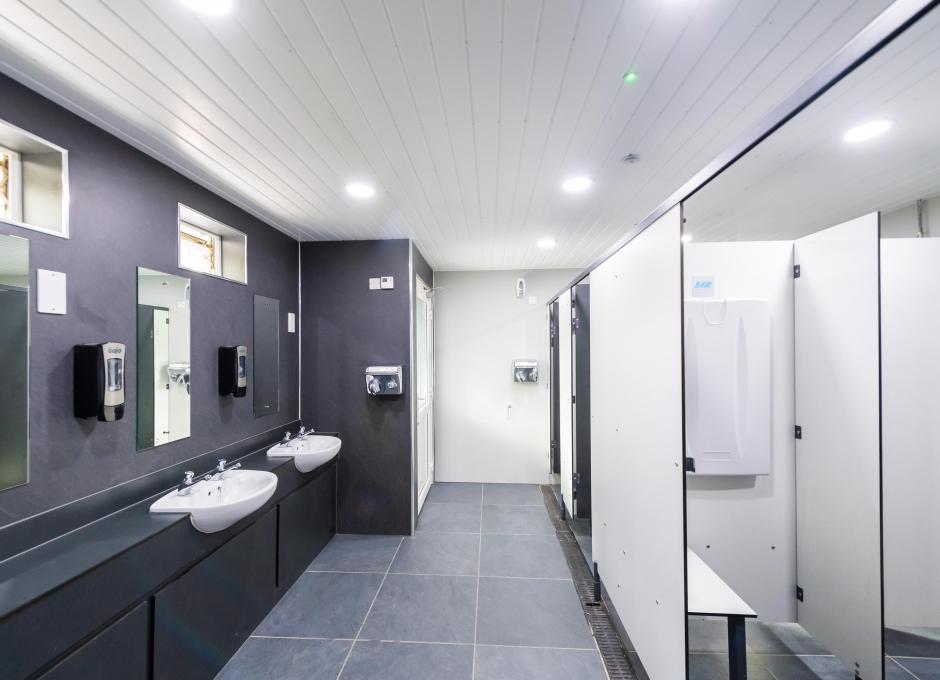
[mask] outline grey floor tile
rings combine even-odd
[[[483,489],[483,503],[487,505],[512,505],[544,507],[544,503],[542,493],[538,485],[524,484],[504,484],[486,483]]]
[[[761,662],[772,674],[776,678],[790,680],[855,680],[855,674],[843,665],[841,661],[832,656],[761,655]]]
[[[567,581],[483,578],[480,582],[477,634],[478,642],[482,644],[535,646],[593,649],[594,643],[573,584]]]
[[[554,535],[555,531],[545,507],[505,506],[483,506],[483,533],[531,534],[550,534]]]
[[[689,680],[728,680],[729,676],[727,648],[724,653],[689,653]],[[748,680],[791,680],[789,676],[783,676],[778,679],[771,675],[762,663],[762,658],[758,655],[748,655],[747,662]]]
[[[343,638],[354,638],[381,584],[383,575],[370,573],[360,574],[321,572],[305,572],[300,577],[258,627],[253,634],[264,636]]]
[[[542,649],[518,647],[497,647],[479,646],[476,650],[476,669],[475,680],[572,680],[606,680],[607,676],[598,652],[594,650],[584,650]]]
[[[472,533],[479,533],[481,522],[481,508],[479,504],[475,505],[463,503],[426,503],[420,514],[416,529],[422,531]]]
[[[490,576],[569,579],[571,575],[557,539],[554,535],[523,535],[483,534],[482,539],[480,563],[480,576]]]
[[[770,623],[754,621],[747,621],[746,633],[748,650],[755,653],[764,654],[817,655],[829,655],[832,653],[817,641],[797,623]]]
[[[469,645],[419,644],[397,642],[359,641],[355,645],[340,680],[471,680],[473,664],[473,647]]]
[[[885,643],[887,655],[898,656],[940,658],[940,630],[928,628],[907,628],[901,629],[885,628]]]
[[[483,485],[480,483],[462,482],[436,482],[432,485],[425,502],[444,503],[467,503],[479,505],[482,501],[482,489]]]
[[[426,642],[453,642],[472,643],[474,639],[474,616],[476,600],[476,576],[426,576],[390,574],[386,579],[370,612],[360,637],[364,639],[377,640]]]
[[[940,677],[940,672],[934,675],[924,674],[925,675],[916,674],[911,670],[909,670],[905,667],[907,659],[895,660],[889,657],[885,661],[885,680],[915,680],[915,678],[921,678],[924,680],[934,680]],[[920,659],[916,661],[924,661]],[[940,669],[940,666],[935,667]]]
[[[723,653],[727,654],[728,648],[727,623],[725,619],[703,617],[699,616],[688,616],[689,653]]]
[[[476,576],[479,562],[479,550],[480,536],[475,534],[418,532],[414,537],[405,538],[392,565],[391,571],[395,573],[462,575]]]
[[[378,572],[383,574],[389,566],[401,541],[401,536],[388,536],[337,534],[312,562],[307,570],[316,571]]]
[[[582,554],[589,568],[593,569],[593,553],[592,540],[591,536],[577,535],[576,539]]]
[[[919,680],[940,680],[940,659],[928,659],[900,658],[893,660],[899,665],[912,674]]]
[[[335,680],[353,642],[336,640],[305,640],[278,638],[249,638],[215,678],[219,680]]]

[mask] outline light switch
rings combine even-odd
[[[373,277],[369,279],[369,290],[377,290],[381,288],[380,281],[381,281],[379,277]]]
[[[394,276],[381,276],[381,289],[394,289]]]
[[[294,313],[287,313],[287,319],[288,333],[295,333],[296,327],[296,321]]]
[[[67,278],[66,273],[37,269],[37,313],[65,315],[67,311]]]

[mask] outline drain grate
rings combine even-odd
[[[583,611],[594,636],[610,680],[636,680],[637,677],[628,659],[627,654],[612,622],[605,605],[594,600],[594,579],[573,533],[560,515],[560,507],[549,485],[541,485],[543,500],[553,523],[556,537],[560,544],[570,570],[575,587],[581,602]]]

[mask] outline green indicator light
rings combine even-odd
[[[634,71],[629,71],[624,74],[623,79],[624,83],[629,84],[636,82],[638,78],[638,74]]]

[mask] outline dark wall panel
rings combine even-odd
[[[69,149],[71,239],[63,239],[0,223],[0,232],[29,238],[31,282],[38,267],[68,274],[68,315],[62,316],[38,315],[31,301],[31,439],[30,484],[0,493],[0,527],[68,502],[173,465],[197,455],[295,421],[298,409],[296,369],[298,358],[297,334],[286,333],[286,313],[298,311],[297,278],[297,242],[139,151],[1,74],[0,118]],[[192,437],[138,454],[135,445],[136,391],[135,342],[137,265],[192,278]],[[252,394],[241,400],[218,396],[216,377],[218,345],[251,344],[251,300],[255,293],[279,299],[282,321],[280,374],[281,412],[256,420],[252,413]],[[124,341],[129,349],[125,419],[115,424],[78,420],[72,416],[71,347],[75,344],[107,340]],[[177,269],[177,206],[179,201],[245,232],[248,237],[248,286]]]
[[[409,240],[314,242],[301,244],[302,324],[302,419],[305,425],[326,431],[339,431],[344,445],[339,457],[337,530],[341,533],[409,534],[411,530],[411,433]],[[404,394],[398,397],[375,398],[366,393],[364,371],[369,365],[403,365]],[[368,278],[386,275],[395,276],[394,290],[369,290]]]

